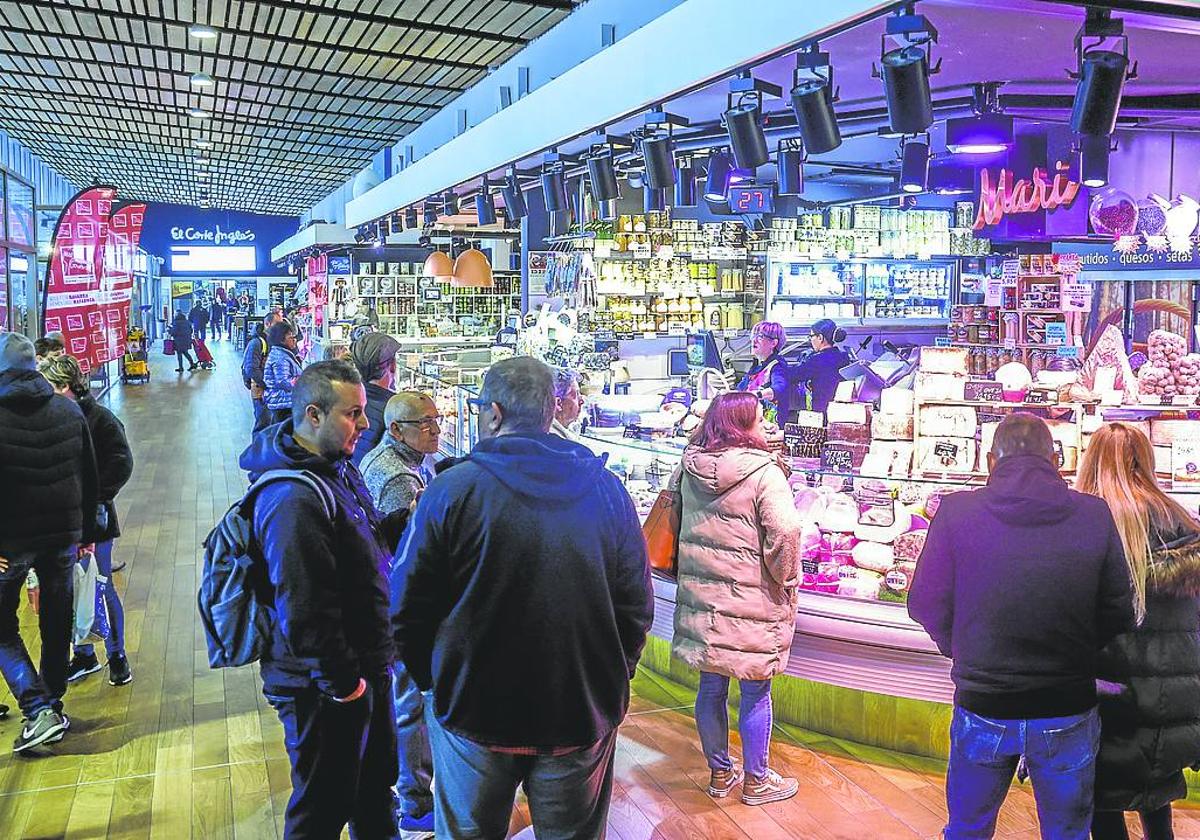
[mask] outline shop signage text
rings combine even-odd
[[[254,242],[257,236],[253,230],[225,230],[217,225],[211,228],[177,227],[171,227],[171,237],[173,241],[198,242],[208,242],[217,245],[235,245],[241,242]]]
[[[1047,172],[1040,167],[1034,167],[1031,179],[1016,180],[1013,172],[1006,168],[999,171],[994,180],[990,171],[984,168],[980,173],[980,195],[974,229],[980,230],[988,226],[997,224],[1006,216],[1036,212],[1070,206],[1082,185],[1068,178],[1069,164],[1059,161],[1056,165],[1056,175],[1049,181]]]

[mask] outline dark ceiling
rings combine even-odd
[[[283,214],[300,214],[351,178],[380,149],[400,139],[488,72],[571,13],[577,0],[0,0],[0,126],[79,187],[98,181],[118,186],[121,197]],[[201,40],[188,32],[195,22],[214,28],[217,37]],[[192,73],[213,76],[214,86],[193,86]],[[189,116],[198,107],[210,116]]]

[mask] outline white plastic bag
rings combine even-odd
[[[94,554],[83,551],[74,566],[74,607],[73,640],[75,644],[84,644],[90,635],[95,617],[97,578],[97,564]]]

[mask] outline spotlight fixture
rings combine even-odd
[[[903,147],[900,181],[900,190],[907,193],[918,193],[926,191],[928,180],[930,155],[928,142],[909,139]]]
[[[546,212],[559,212],[568,209],[563,168],[556,154],[546,156],[550,159],[543,163],[541,175],[541,183],[543,191]]]
[[[790,94],[792,107],[805,148],[811,153],[820,154],[836,149],[842,141],[833,106],[837,98],[833,81],[833,70],[827,53],[820,52],[815,42],[809,49],[798,54],[793,87]],[[811,74],[802,78],[801,73]]]
[[[489,179],[485,173],[482,180],[480,193],[475,197],[475,205],[478,225],[494,225],[497,221],[497,217],[494,197],[491,192]]]
[[[1129,70],[1128,40],[1124,33],[1122,20],[1112,18],[1109,10],[1088,8],[1083,28],[1077,31],[1074,42],[1077,59],[1077,71],[1069,74],[1078,81],[1070,121],[1071,130],[1084,135],[1109,135],[1115,129],[1124,85],[1127,80],[1136,77],[1138,67]],[[1099,48],[1107,41],[1118,41],[1120,51]],[[1096,38],[1095,42],[1089,45],[1084,44],[1084,38]]]
[[[1106,135],[1082,135],[1079,142],[1081,183],[1090,188],[1099,188],[1107,185],[1109,174],[1110,138]]]
[[[423,221],[426,226],[430,226],[436,224],[438,215],[437,210],[432,198],[427,198],[424,203],[423,210]]]
[[[446,190],[443,196],[444,215],[449,216],[459,215],[460,209],[458,197],[453,190]]]
[[[1000,153],[1010,148],[1013,142],[1013,116],[997,113],[982,113],[971,117],[949,119],[946,123],[946,150],[954,154],[980,155]]]
[[[665,208],[665,190],[648,186],[643,189],[644,211],[648,213],[653,212],[662,212]]]
[[[587,158],[587,166],[588,180],[593,199],[598,202],[606,202],[620,197],[619,185],[613,162],[613,153],[611,148],[605,148],[601,151],[595,151]]]
[[[676,171],[674,206],[679,207],[694,207],[697,203],[696,180],[696,171],[690,158],[680,163]]]
[[[409,206],[404,213],[404,224],[407,229],[416,229],[419,225],[419,218],[417,208],[414,206]]]
[[[767,162],[769,157],[758,104],[752,103],[743,103],[735,106],[724,112],[723,117],[729,136],[734,159],[739,168],[753,169]]]
[[[190,84],[197,87],[211,87],[215,85],[215,80],[213,76],[207,73],[201,72],[191,73],[190,80]]]
[[[801,195],[804,190],[804,178],[803,173],[804,151],[800,142],[793,140],[785,140],[780,143],[777,155],[778,181],[778,192],[782,195]]]
[[[363,244],[366,240],[366,233],[364,227],[361,226],[357,228],[354,236],[354,240],[355,244]]]
[[[188,116],[199,119],[206,119],[211,116],[210,112],[202,108],[194,107],[187,110]]]
[[[190,36],[199,40],[210,40],[218,37],[218,33],[216,29],[211,26],[203,24],[194,24],[189,27],[188,32]]]
[[[725,151],[717,151],[710,155],[704,191],[704,198],[709,201],[716,202],[725,201],[733,167],[729,154]]]
[[[647,136],[642,139],[642,152],[645,164],[645,181],[646,185],[655,189],[665,189],[673,186],[675,182],[675,176],[673,154],[673,140],[669,133],[655,136]]]
[[[932,104],[929,76],[938,71],[938,67],[930,67],[929,47],[939,38],[936,28],[922,15],[912,13],[910,8],[887,18],[881,51],[885,49],[889,38],[900,45],[882,53],[878,72],[873,69],[873,74],[882,77],[891,131],[898,134],[916,134],[925,132],[933,122]]]
[[[527,215],[527,206],[517,177],[515,168],[512,168],[507,176],[501,189],[501,194],[505,204],[506,216],[513,221],[520,220]]]
[[[927,184],[929,191],[939,195],[958,195],[969,194],[974,191],[975,171],[973,167],[955,161],[951,159],[931,160],[929,167]]]

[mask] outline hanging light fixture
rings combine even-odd
[[[881,70],[891,130],[896,133],[913,134],[926,131],[933,122],[932,103],[930,88],[928,59],[925,51],[916,45],[891,50],[881,57]]]
[[[414,206],[407,207],[405,211],[404,224],[407,229],[416,229],[419,224],[419,218],[417,208]]]
[[[512,168],[506,177],[501,189],[501,195],[503,199],[507,216],[510,221],[518,221],[527,215],[527,206],[517,176],[515,168]]]
[[[668,133],[642,138],[642,151],[645,164],[645,181],[647,185],[656,189],[666,189],[674,186],[675,180],[673,140]]]
[[[448,282],[454,274],[455,267],[450,255],[442,251],[435,250],[426,259],[423,269],[423,276],[433,278],[441,282]]]
[[[802,195],[804,190],[804,178],[803,173],[804,151],[800,142],[793,140],[785,140],[780,143],[777,155],[778,181],[778,192],[782,195]]]
[[[494,225],[497,221],[497,217],[494,197],[491,192],[491,185],[486,173],[482,180],[480,193],[475,197],[475,205],[478,225]]]
[[[927,184],[929,191],[941,195],[956,195],[969,194],[974,191],[975,173],[974,167],[957,162],[952,159],[930,160]]]
[[[476,248],[472,247],[462,252],[454,262],[452,276],[450,282],[452,287],[465,288],[490,288],[494,286],[494,280],[492,268],[485,254]]]
[[[1081,61],[1080,75],[1074,99],[1070,123],[1072,130],[1081,134],[1110,135],[1115,128],[1125,81],[1127,77],[1128,58],[1120,53],[1104,50],[1092,50],[1084,55]]]
[[[643,190],[643,195],[644,211],[648,213],[653,212],[662,212],[665,208],[665,190],[652,187],[648,185]]]
[[[804,146],[810,153],[822,154],[840,147],[842,141],[833,105],[836,98],[833,82],[833,70],[827,53],[822,53],[814,43],[810,49],[798,54],[793,87],[790,94],[792,108]],[[811,74],[802,78],[801,72]]]
[[[930,156],[928,143],[910,139],[904,145],[902,159],[900,182],[900,188],[903,192],[912,193],[924,192],[927,188]]]
[[[675,186],[674,207],[693,207],[697,205],[696,174],[695,169],[689,157],[677,167]]]
[[[541,181],[545,204],[547,212],[558,212],[568,209],[564,175],[561,166],[555,163],[544,164],[541,176]]]
[[[712,152],[709,159],[704,192],[705,199],[716,202],[725,201],[732,171],[733,165],[728,153],[724,151]]]
[[[438,216],[437,209],[432,198],[427,198],[424,203],[423,208],[423,220],[425,225],[428,226],[436,224]]]
[[[454,216],[460,214],[460,206],[458,197],[452,189],[446,190],[443,196],[444,216]]]
[[[587,160],[588,181],[593,199],[598,202],[606,202],[620,197],[620,189],[613,162],[613,149],[605,147],[602,151],[595,151]]]
[[[1014,123],[1012,116],[988,112],[969,117],[948,119],[946,123],[946,150],[954,154],[994,154],[1005,151],[1013,145]]]
[[[1110,138],[1106,135],[1081,135],[1080,140],[1080,163],[1081,183],[1090,188],[1099,188],[1107,185],[1109,176]]]
[[[758,102],[743,102],[734,106],[724,112],[723,117],[729,136],[734,160],[738,168],[752,170],[770,160],[761,119]]]

